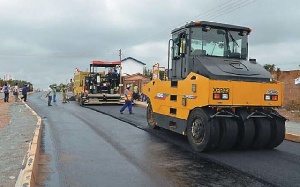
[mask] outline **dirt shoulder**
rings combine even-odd
[[[296,111],[293,110],[289,111],[283,108],[281,109],[276,110],[279,112],[279,113],[290,121],[298,123],[300,123],[300,113],[299,109],[298,111],[294,110]]]
[[[1,99],[0,102],[0,131],[6,127],[9,123],[10,119],[10,114],[9,107],[11,103],[12,102],[8,102],[8,103],[3,101],[3,99]]]

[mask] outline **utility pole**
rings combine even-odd
[[[120,75],[120,81],[119,85],[120,95],[122,93],[121,90],[122,90],[121,87],[122,85],[123,87],[122,82],[122,69],[121,60],[122,52],[120,48],[119,52],[120,66],[119,77]]]

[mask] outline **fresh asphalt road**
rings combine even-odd
[[[299,145],[291,142],[284,142],[278,149],[269,151],[257,151],[213,153],[203,154],[193,152],[188,145],[186,137],[164,130],[153,130],[148,127],[145,119],[146,109],[141,107],[134,107],[135,115],[130,115],[126,112],[122,115],[118,113],[120,106],[98,106],[80,107],[75,101],[63,105],[58,95],[58,102],[49,107],[43,93],[36,93],[29,96],[29,105],[43,118],[44,131],[42,141],[42,150],[50,159],[46,165],[44,186],[266,186],[270,185],[287,186],[297,186],[300,182],[300,160]]]
[[[300,143],[297,143],[285,141],[274,150],[259,150],[237,151],[207,153],[193,153],[196,155],[213,161],[222,165],[225,165],[256,177],[276,186],[299,186],[300,182]],[[100,106],[95,105],[93,106],[86,106],[86,107],[103,113],[129,123],[137,127],[153,134],[167,142],[171,143],[189,152],[193,152],[188,143],[187,138],[169,131],[163,130],[154,130],[148,127],[146,120],[146,108],[140,107],[134,107],[133,110],[135,114],[130,116],[125,110],[124,115],[120,115],[119,112],[120,106]]]

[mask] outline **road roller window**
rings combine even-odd
[[[193,27],[191,33],[190,50],[190,54],[193,56],[213,56],[231,58],[242,59],[246,59],[248,51],[247,39],[248,35],[243,33],[242,31],[227,30],[226,28],[219,28],[201,29],[201,27]]]

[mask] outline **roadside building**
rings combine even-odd
[[[139,93],[141,93],[142,87],[149,82],[150,82],[150,78],[139,73],[135,74],[126,76],[123,77],[123,81],[122,81],[124,85],[130,84],[130,86],[131,84],[133,89],[133,85],[137,85],[138,87]],[[122,87],[122,94],[124,90]]]
[[[146,63],[144,63],[136,59],[131,57],[128,57],[126,58],[122,60],[121,59],[122,72],[122,76],[124,76],[136,74],[138,73],[143,74],[144,69],[144,65],[145,67]]]
[[[284,102],[284,106],[289,105],[293,102],[300,104],[300,84],[296,84],[295,80],[300,77],[300,70],[293,70],[289,71],[272,71],[271,73],[272,75],[275,79],[276,80],[283,82],[283,86]]]
[[[150,81],[150,78],[146,76],[143,75],[145,65],[147,64],[132,57],[128,57],[121,60],[122,72],[122,81],[123,85],[120,89],[122,94],[124,90],[124,88],[127,84],[131,84],[133,89],[133,85],[137,85],[138,87],[139,92],[141,92],[142,86]]]

